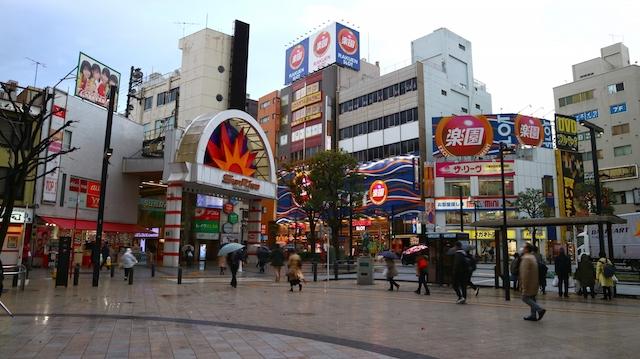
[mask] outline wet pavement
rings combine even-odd
[[[12,319],[0,312],[0,358],[385,358],[473,358],[499,355],[504,358],[526,357],[601,358],[634,357],[640,347],[636,336],[640,325],[640,300],[617,298],[610,302],[573,296],[563,300],[553,293],[538,297],[540,302],[549,312],[541,322],[528,322],[521,319],[529,310],[515,294],[509,302],[503,301],[502,292],[489,287],[482,288],[478,297],[470,296],[466,305],[456,305],[453,291],[446,287],[431,286],[431,296],[415,295],[416,283],[400,282],[400,291],[388,292],[386,283],[379,281],[370,286],[359,286],[352,280],[309,282],[301,291],[289,292],[288,283],[273,283],[271,274],[243,273],[236,290],[228,285],[229,276],[220,276],[213,272],[186,271],[182,286],[178,285],[170,269],[160,269],[152,279],[147,268],[137,268],[133,286],[124,281],[120,271],[111,279],[104,270],[98,288],[91,287],[91,276],[83,274],[78,287],[56,287],[43,270],[33,272],[24,292],[10,287],[0,299],[17,315]]]

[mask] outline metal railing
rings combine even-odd
[[[24,290],[28,274],[27,268],[21,264],[16,265],[11,265],[3,266],[3,273],[5,276],[9,275],[13,275],[12,287],[18,287],[19,285],[20,290]]]

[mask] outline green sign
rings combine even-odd
[[[228,222],[232,224],[236,224],[238,221],[238,214],[233,212],[228,214]]]
[[[198,233],[220,233],[219,222],[215,221],[195,220],[194,223],[194,231]]]

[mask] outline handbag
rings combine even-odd
[[[559,281],[558,277],[556,276],[555,275],[552,282],[552,286],[557,287],[558,287]]]

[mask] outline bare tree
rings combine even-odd
[[[0,141],[1,151],[6,153],[6,172],[0,179],[4,183],[0,206],[1,221],[0,226],[0,252],[11,221],[11,217],[15,203],[19,197],[20,191],[24,191],[25,185],[58,170],[58,166],[42,171],[47,163],[67,153],[74,151],[76,147],[55,152],[48,152],[49,146],[56,141],[60,134],[67,128],[72,125],[73,121],[65,121],[61,127],[50,129],[51,118],[54,114],[52,103],[55,96],[55,89],[19,88],[16,84],[0,82],[1,89],[0,96]],[[15,97],[18,89],[25,90]]]

